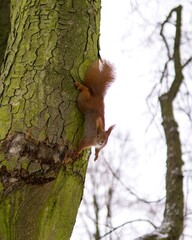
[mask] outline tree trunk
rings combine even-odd
[[[81,128],[83,120],[82,114],[78,110],[76,102],[77,92],[74,85],[74,81],[79,79],[83,80],[84,73],[88,65],[98,57],[98,46],[100,11],[100,0],[96,1],[33,0],[23,1],[12,0],[10,4],[10,16],[7,10],[11,26],[8,39],[1,52],[5,52],[1,67],[0,88],[0,173],[1,180],[0,187],[1,194],[0,207],[0,239],[5,240],[39,240],[65,240],[70,239],[79,205],[82,199],[84,182],[88,160],[89,152],[85,151],[81,158],[75,160],[70,157],[78,142],[82,132]],[[7,27],[0,24],[1,36]],[[1,7],[0,11],[5,11]]]
[[[166,198],[164,214],[164,218],[160,226],[154,232],[144,235],[136,240],[178,240],[183,231],[184,221],[183,213],[184,209],[183,179],[182,170],[183,163],[180,138],[177,121],[175,120],[173,103],[180,89],[180,87],[183,81],[183,75],[182,71],[184,67],[181,63],[180,49],[181,45],[181,18],[182,8],[183,7],[179,6],[173,9],[172,9],[167,18],[162,25],[161,30],[161,35],[167,49],[168,61],[167,63],[173,61],[174,65],[174,78],[172,83],[169,89],[166,93],[161,95],[159,99],[161,108],[161,112],[163,121],[162,123],[166,139],[167,149],[167,159],[166,182]],[[175,35],[174,41],[173,52],[172,57],[170,54],[171,50],[166,38],[163,33],[165,24],[168,23],[174,12],[176,14]],[[166,74],[164,72],[162,80]]]

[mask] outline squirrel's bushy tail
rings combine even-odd
[[[114,80],[114,70],[113,65],[106,61],[100,62],[99,63],[99,60],[89,66],[85,75],[85,81],[84,83],[89,89],[93,95],[100,95],[104,96],[108,87],[109,87]]]

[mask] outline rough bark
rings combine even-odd
[[[98,52],[99,23],[100,19],[100,0],[94,1],[34,0],[22,1],[12,0],[10,8],[10,22],[11,26],[0,75],[0,175],[1,179],[0,186],[1,195],[0,204],[0,239],[35,240],[69,239],[75,222],[77,212],[82,196],[89,152],[85,151],[80,159],[70,159],[70,154],[76,146],[82,132],[81,128],[83,120],[76,103],[77,92],[74,85],[74,80],[83,79],[85,70],[89,64],[97,58]]]
[[[161,107],[161,112],[163,121],[162,123],[164,130],[166,139],[167,149],[167,159],[166,182],[166,198],[164,214],[164,218],[160,227],[150,234],[148,234],[137,239],[150,240],[178,240],[183,230],[183,214],[184,206],[183,185],[182,164],[183,166],[182,156],[181,145],[177,122],[176,121],[174,116],[174,112],[173,103],[178,93],[183,80],[183,75],[182,73],[183,67],[181,63],[180,49],[181,35],[181,17],[182,7],[178,6],[177,8],[172,9],[169,15],[165,21],[162,25],[161,31],[161,35],[167,49],[168,61],[173,61],[174,65],[174,79],[169,90],[159,98]],[[172,57],[170,53],[170,48],[163,33],[164,25],[168,22],[174,12],[176,15],[176,27],[174,43],[173,52]]]
[[[3,61],[3,59],[6,48],[8,36],[10,29],[10,0],[0,0],[0,68]]]

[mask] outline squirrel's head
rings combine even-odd
[[[113,125],[106,131],[104,131],[99,128],[97,130],[97,145],[95,145],[95,159],[93,160],[97,160],[99,152],[102,148],[104,148],[108,141],[109,136],[112,130],[114,129],[115,125]]]

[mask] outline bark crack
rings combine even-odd
[[[29,135],[19,132],[15,132],[14,134],[8,135],[6,139],[1,142],[1,150],[6,160],[1,160],[0,175],[4,188],[4,192],[12,190],[14,186],[18,186],[23,180],[25,183],[36,184],[43,184],[54,180],[56,177],[60,169],[68,163],[71,163],[75,160],[70,157],[69,150],[67,145],[50,144],[45,141],[43,142],[37,142]]]

